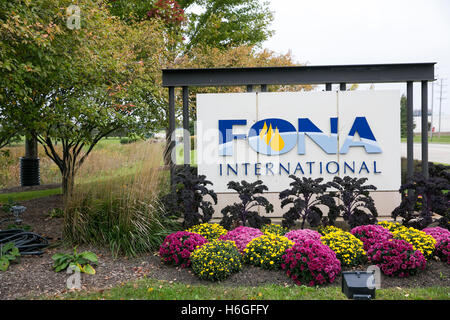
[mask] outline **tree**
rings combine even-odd
[[[400,107],[401,107],[400,111],[401,115],[401,137],[406,137],[407,135],[407,99],[405,95],[403,94],[402,94],[400,102]],[[413,124],[413,131],[416,126],[414,122]]]
[[[160,23],[156,20],[127,25],[117,18],[111,17],[105,7],[88,0],[78,1],[82,14],[80,29],[67,29],[66,9],[72,2],[61,0],[38,0],[33,2],[21,1],[12,5],[2,5],[0,15],[5,22],[0,27],[2,39],[0,71],[2,75],[0,114],[3,120],[38,140],[44,147],[45,152],[57,165],[61,171],[64,195],[69,195],[74,182],[75,174],[99,140],[113,131],[126,127],[130,133],[139,134],[155,124],[156,120],[151,117],[156,103],[148,103],[157,100],[158,89],[155,84],[160,76],[160,59],[163,52],[163,40],[160,36]],[[55,139],[61,140],[62,154],[58,153],[54,145]],[[141,90],[146,90],[145,100]]]
[[[200,46],[205,46],[223,49],[245,45],[251,46],[259,45],[270,37],[274,32],[268,29],[273,19],[273,15],[268,8],[268,2],[262,3],[258,0],[160,0],[154,1],[132,0],[108,0],[111,13],[128,22],[137,19],[142,20],[158,18],[163,20],[169,32],[173,36],[172,40],[179,41],[178,45],[172,42],[168,43],[170,48],[179,50],[178,55],[183,55]]]

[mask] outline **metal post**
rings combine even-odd
[[[189,167],[190,163],[190,142],[189,119],[189,90],[187,86],[183,86],[182,88],[183,104],[183,141],[184,161],[184,165]]]
[[[261,92],[267,92],[267,85],[266,84],[262,84],[261,87]]]
[[[168,155],[170,156],[169,160],[170,174],[170,179],[171,185],[173,184],[175,164],[174,161],[175,159],[172,158],[172,152],[175,146],[175,141],[172,139],[174,135],[175,131],[175,89],[172,85],[169,88],[169,134],[167,143],[168,145]]]
[[[342,91],[346,91],[346,83],[340,83],[340,90]]]
[[[252,92],[253,90],[253,85],[247,85],[246,89],[247,87],[246,91],[247,89],[247,92]]]
[[[421,147],[422,153],[422,173],[425,178],[429,179],[428,164],[428,81],[421,81],[421,99],[422,97],[421,104],[421,129],[422,143]]]
[[[414,137],[413,128],[413,82],[408,80],[407,85],[407,180],[411,179],[414,173],[413,152],[413,141]]]
[[[332,84],[330,83],[326,83],[325,86],[326,91],[331,91],[332,89]]]

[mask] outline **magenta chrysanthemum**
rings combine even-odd
[[[285,234],[285,235],[288,239],[293,241],[296,243],[301,244],[306,240],[320,240],[321,234],[316,231],[308,229],[296,229],[298,230],[293,230]]]
[[[418,250],[414,250],[412,245],[404,240],[394,239],[390,239],[383,242],[372,245],[370,249],[368,250],[367,255],[370,261],[378,266],[385,275],[392,276],[405,277],[416,274],[420,270],[424,270],[426,266],[426,261],[422,253]]]
[[[283,256],[281,266],[283,270],[286,270],[286,274],[298,285],[304,284],[310,286],[318,285],[328,283],[332,283],[341,270],[341,263],[336,257],[335,252],[318,240],[306,239],[301,244],[297,243],[291,248],[286,250],[286,252]]]
[[[227,234],[220,236],[219,240],[229,240],[234,241],[241,254],[249,242],[255,238],[259,237],[260,236],[264,234],[259,229],[248,227],[242,226],[240,226],[228,232]]]
[[[383,242],[386,240],[393,238],[392,233],[387,229],[379,225],[361,225],[363,226],[358,226],[354,228],[350,231],[352,234],[363,242],[365,251],[369,250],[372,245]]]
[[[198,247],[202,246],[202,245],[208,241],[202,236],[198,234],[185,231],[180,231],[168,235],[163,242],[160,247],[159,254],[164,263],[171,264],[185,268],[189,267],[191,263],[189,258],[192,252]]]

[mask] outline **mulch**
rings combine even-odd
[[[150,253],[134,258],[121,257],[114,259],[108,249],[83,245],[78,247],[78,253],[87,250],[92,251],[98,255],[99,259],[95,275],[81,274],[82,290],[102,290],[144,277],[194,285],[199,284],[213,286],[217,285],[232,286],[247,286],[251,287],[269,284],[275,284],[287,286],[295,285],[281,270],[271,271],[245,265],[239,273],[233,275],[221,283],[213,283],[199,279],[189,270],[163,265],[157,253]],[[64,272],[55,273],[52,269],[53,261],[50,257],[57,252],[71,252],[72,248],[59,247],[47,249],[43,256],[25,256],[21,258],[19,263],[13,263],[6,272],[0,272],[0,299],[19,299],[35,297],[41,295],[53,295],[66,293],[66,282],[70,275]],[[32,231],[48,237],[51,243],[57,243],[61,238],[62,218],[48,218],[47,213],[54,208],[62,208],[62,195],[53,196],[25,201],[20,203],[28,208],[22,217],[23,223],[32,226]],[[394,287],[406,288],[411,287],[443,286],[450,287],[450,269],[445,263],[438,261],[428,261],[426,270],[412,277],[406,278],[390,278],[382,275],[381,288]],[[341,286],[341,280],[339,276],[331,286]],[[358,270],[365,270],[369,265],[358,266]],[[0,213],[0,220],[4,217],[5,213]]]

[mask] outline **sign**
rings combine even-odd
[[[314,178],[323,177],[325,181],[330,181],[336,176],[368,177],[368,183],[375,185],[380,190],[397,191],[400,185],[400,108],[398,91],[372,91],[363,91],[256,93],[197,94],[197,153],[198,173],[206,175],[208,180],[212,181],[215,192],[232,192],[226,188],[229,181],[244,180],[252,182],[260,178],[268,187],[270,192],[279,192],[289,187],[290,174]]]

